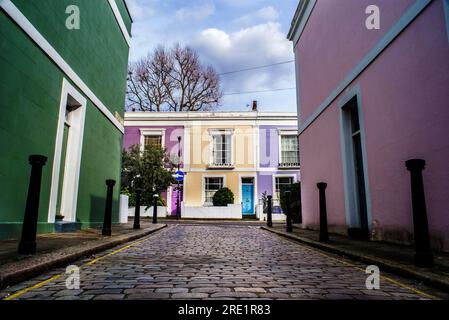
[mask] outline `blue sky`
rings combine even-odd
[[[285,38],[299,0],[131,0],[127,0],[134,22],[132,36],[133,36],[130,60],[134,61],[144,56],[159,44],[169,47],[176,43],[193,46],[199,53],[202,61],[213,66],[219,74],[241,69],[287,61],[294,60],[292,44]],[[295,87],[294,62],[269,68],[221,76],[224,94]],[[252,100],[258,100],[260,111],[296,111],[296,98],[294,89],[267,93],[260,93],[225,95],[219,110],[230,110],[247,111]]]

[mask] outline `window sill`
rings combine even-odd
[[[298,163],[280,163],[278,167],[280,169],[298,169],[300,168],[300,164]]]

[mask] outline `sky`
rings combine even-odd
[[[168,48],[175,44],[188,45],[197,50],[203,63],[213,66],[219,74],[250,68],[294,60],[292,44],[286,37],[299,0],[132,0],[126,0],[133,18],[132,43],[130,55],[130,63],[145,56],[160,44]],[[296,112],[296,94],[294,90],[241,94],[237,93],[289,88],[295,88],[294,63],[290,62],[272,67],[243,72],[220,75],[224,96],[222,102],[216,111],[250,111],[253,100],[258,100],[258,111],[273,111]]]

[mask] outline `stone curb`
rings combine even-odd
[[[34,256],[29,259],[11,263],[0,267],[0,289],[13,285],[39,275],[44,272],[54,268],[60,267],[84,257],[107,250],[114,247],[149,235],[167,227],[167,224],[163,224],[153,229],[149,228],[128,234],[113,236],[113,238],[96,240],[91,243],[83,244],[57,250],[56,251]]]
[[[449,281],[441,278],[429,272],[417,270],[412,267],[405,266],[394,262],[394,261],[384,259],[372,256],[364,255],[358,252],[351,250],[339,248],[331,244],[312,240],[285,232],[262,226],[261,229],[274,233],[278,235],[310,246],[319,249],[339,255],[348,257],[354,260],[372,265],[376,265],[380,268],[398,275],[414,279],[415,280],[421,281],[425,284],[436,287],[444,291],[449,292]]]

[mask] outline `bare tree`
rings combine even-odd
[[[176,45],[170,50],[159,47],[145,58],[133,64],[129,67],[127,98],[127,109],[134,109],[142,111],[206,111],[218,106],[222,97],[219,75],[211,66],[203,66],[196,51],[189,47],[183,47]]]

